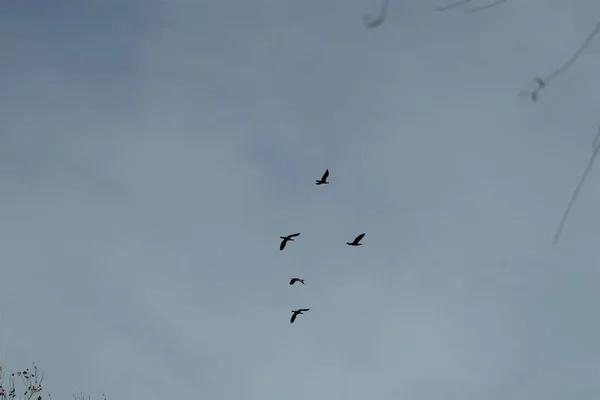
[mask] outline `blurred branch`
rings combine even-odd
[[[32,371],[28,367],[27,370],[8,373],[4,370],[3,366],[0,366],[0,400],[20,400],[24,399],[29,400],[41,400],[43,396],[42,391],[42,384],[44,376],[39,371],[37,366],[34,362]],[[18,387],[17,382],[21,383],[23,387]]]
[[[40,372],[37,365],[33,362],[33,369],[25,369],[27,370],[9,373],[5,371],[3,366],[0,364],[0,400],[35,400],[52,399],[50,393],[44,394],[42,390],[42,383],[44,379],[44,374]],[[74,400],[86,400],[84,396],[80,393],[73,394]],[[106,396],[102,393],[102,400],[106,400]],[[87,400],[92,400],[89,395]]]
[[[89,394],[87,398],[80,392],[78,392],[73,394],[73,399],[75,400],[91,400],[91,396]],[[106,398],[105,394],[102,394],[102,399],[105,400],[106,400]]]

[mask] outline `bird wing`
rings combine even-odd
[[[283,239],[280,245],[280,251],[281,251],[285,248],[287,241],[286,239]]]
[[[293,323],[295,320],[297,316],[297,313],[294,313],[291,318],[290,321],[290,323]]]
[[[289,283],[291,285],[292,285],[299,279],[295,278],[292,278]]]
[[[321,180],[324,181],[326,180],[329,175],[329,171],[327,168],[325,172],[323,175]]]
[[[298,311],[304,311],[302,312],[309,311],[309,309],[308,309],[301,309]]]
[[[362,233],[356,237],[354,241],[356,243],[360,242],[365,235],[365,233]]]
[[[292,234],[287,237],[296,237],[300,235],[300,233],[294,233],[296,234]]]

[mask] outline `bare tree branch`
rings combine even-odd
[[[42,383],[44,379],[44,374],[40,372],[37,365],[33,362],[33,369],[26,369],[22,371],[7,373],[2,365],[0,365],[0,400],[42,400],[46,398],[49,400],[53,399],[49,393],[44,394],[42,390]],[[78,393],[73,395],[75,400],[85,400],[83,394]],[[106,400],[106,396],[102,394],[103,400]],[[88,396],[88,400],[91,400],[91,396]]]
[[[592,155],[580,180],[572,195],[571,201],[570,200],[561,220],[555,235],[553,244],[556,245],[558,242],[563,229],[571,209],[573,205],[577,199],[579,194],[592,167],[595,159],[600,149],[600,145],[598,143],[598,138],[600,135],[600,127],[594,141],[595,147],[594,147]]]
[[[468,3],[472,1],[473,0],[463,0],[453,3],[440,7],[436,8],[437,11],[444,11],[452,9]]]
[[[538,93],[546,87],[555,79],[561,74],[567,71],[569,67],[573,65],[575,61],[579,58],[584,51],[592,42],[595,37],[600,31],[600,21],[594,29],[590,32],[585,40],[575,53],[562,65],[549,75],[545,78],[536,78],[536,81],[538,81],[538,87],[530,92],[521,92],[520,94],[524,93],[528,93],[533,101],[537,101]]]
[[[381,9],[379,15],[375,17],[373,16],[363,16],[363,20],[367,28],[372,29],[377,27],[381,25],[385,20],[385,19],[389,5],[389,0],[383,0]]]
[[[504,3],[507,0],[497,0],[493,2],[486,5],[481,6],[465,10],[465,13],[472,13],[486,10],[500,4]]]

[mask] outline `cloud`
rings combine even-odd
[[[435,13],[422,3],[391,3],[387,22],[380,29],[365,31],[361,18],[379,5],[355,2],[309,3],[238,2],[209,5],[190,2],[109,2],[98,5],[58,3],[35,10],[12,2],[0,16],[0,42],[5,50],[0,72],[6,78],[0,98],[0,262],[3,268],[0,304],[4,313],[0,357],[13,370],[35,361],[47,374],[47,389],[58,399],[75,391],[127,398],[200,396],[210,398],[384,398],[563,398],[568,394],[591,399],[598,393],[595,363],[600,353],[596,341],[595,239],[599,224],[594,212],[598,191],[593,170],[557,249],[551,247],[553,231],[587,160],[597,121],[593,48],[533,104],[514,95],[535,75],[550,71],[574,50],[596,23],[598,4],[590,2],[572,6],[509,2],[483,14]],[[302,235],[280,253],[278,236],[295,232]],[[351,248],[343,243],[366,231],[363,247]],[[330,186],[313,185],[327,167],[331,172]],[[291,309],[311,308],[290,325]],[[306,278],[307,286],[288,286],[291,276]]]

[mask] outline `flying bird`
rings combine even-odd
[[[365,235],[365,233],[362,233],[356,237],[352,243],[346,242],[347,245],[354,246],[359,246],[363,244],[359,243],[361,240]]]
[[[293,323],[298,315],[302,314],[303,316],[303,312],[308,311],[310,310],[308,309],[301,309],[297,310],[292,310],[293,315],[292,316],[290,320],[290,323]]]
[[[299,282],[305,285],[306,285],[304,280],[299,278],[292,278],[289,283],[291,285],[292,285],[297,282]]]
[[[296,234],[292,234],[285,237],[279,237],[283,240],[282,241],[280,245],[280,251],[282,251],[285,247],[288,241],[294,241],[294,239],[293,238],[298,236],[301,234],[299,233],[294,233]]]
[[[327,168],[321,179],[320,180],[316,180],[316,185],[328,184],[330,183],[326,181],[329,175],[329,171]]]

